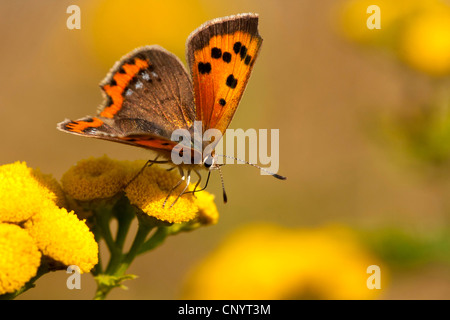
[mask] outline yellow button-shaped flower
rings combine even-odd
[[[18,223],[27,220],[44,207],[50,204],[64,205],[64,196],[57,182],[49,175],[42,174],[39,170],[35,170],[28,167],[25,162],[17,162],[0,166],[0,221]]]
[[[181,178],[177,172],[170,172],[156,166],[152,166],[145,169],[126,189],[126,194],[131,204],[136,206],[146,214],[157,219],[172,223],[177,223],[186,222],[196,218],[199,210],[192,193],[181,196],[172,208],[171,206],[185,186],[184,182],[176,189],[172,193],[169,197],[165,206],[163,207],[164,202],[172,187],[176,185]]]
[[[128,172],[125,165],[119,161],[110,159],[106,156],[99,158],[91,158],[79,161],[76,165],[70,168],[63,176],[61,180],[63,190],[74,199],[82,201],[88,201],[98,199],[110,198],[114,196],[123,189],[127,182]]]
[[[31,236],[23,229],[16,225],[7,223],[0,223],[0,294],[11,293],[16,291],[23,287],[31,278],[35,276],[41,261],[41,254]]]
[[[195,201],[199,209],[198,217],[201,224],[206,225],[215,224],[218,222],[219,214],[216,206],[214,200],[215,196],[205,191],[196,192],[196,199]]]
[[[88,272],[98,263],[98,245],[89,229],[84,221],[79,220],[73,212],[69,212],[65,209],[54,206],[50,206],[25,223],[25,228],[34,240],[43,254],[67,266],[72,265],[76,265],[80,268],[82,272]]]

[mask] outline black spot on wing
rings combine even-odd
[[[222,56],[222,52],[220,48],[215,47],[211,49],[211,57],[215,59],[220,59]]]
[[[232,75],[234,74],[230,74],[227,78],[226,81],[226,85],[231,88],[234,89],[237,85],[238,80]]]
[[[208,61],[208,63],[204,63],[200,62],[198,64],[198,71],[202,74],[209,74],[211,71],[211,65]]]
[[[242,46],[240,50],[240,54],[241,60],[244,59],[247,53],[247,49],[246,46]]]
[[[236,55],[237,54],[240,52],[242,44],[240,43],[242,42],[237,42],[233,45],[233,49]]]
[[[231,59],[232,58],[231,53],[227,52],[224,52],[222,56],[223,61],[227,63],[230,63]]]

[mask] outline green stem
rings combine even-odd
[[[122,253],[122,244],[119,240],[119,247],[115,246],[116,253],[111,253],[111,257],[106,273],[97,275],[97,279],[98,287],[94,299],[99,300],[103,300],[113,288],[120,286],[122,281],[134,278],[132,275],[125,275],[126,271],[134,259],[139,253],[142,246],[145,242],[148,235],[154,226],[144,223],[140,223],[132,245],[127,254]]]
[[[93,300],[104,300],[109,292],[111,291],[113,287],[103,287],[99,286],[94,296]]]
[[[146,252],[152,250],[162,244],[167,237],[170,233],[169,229],[166,227],[161,227],[158,227],[157,231],[150,237],[150,239],[145,242],[141,247],[138,253],[139,254],[145,253]]]
[[[95,213],[97,220],[97,225],[99,229],[101,236],[105,241],[109,249],[112,253],[115,249],[115,244],[111,233],[109,224],[111,219],[112,213],[111,209],[107,207],[102,207],[98,209],[97,209]]]
[[[129,251],[125,256],[120,265],[115,275],[123,275],[131,263],[138,254],[148,235],[153,227],[140,222],[138,230],[133,243]]]
[[[115,242],[115,246],[122,251],[127,236],[132,222],[136,215],[133,207],[131,207],[129,203],[127,198],[123,197],[123,200],[119,200],[117,204],[115,205],[114,209],[114,213],[117,219],[118,223],[118,228],[116,237]]]
[[[91,273],[95,276],[102,273],[103,271],[102,261],[100,253],[100,250],[98,250],[98,262],[91,271]],[[94,234],[95,242],[96,240],[97,244],[101,242],[100,241],[102,238],[97,226],[94,226],[94,228],[92,231]]]
[[[124,244],[131,226],[133,219],[137,216],[133,208],[125,197],[124,199],[118,201],[113,208],[101,208],[96,212],[98,231],[97,235],[99,239],[103,238],[110,252],[110,259],[105,271],[101,272],[101,267],[97,268],[95,274],[98,287],[94,299],[105,299],[106,297],[113,288],[122,286],[124,280],[132,279],[136,276],[125,274],[130,265],[139,254],[146,252],[155,248],[164,242],[165,238],[173,232],[169,227],[160,226],[152,236],[148,239],[149,234],[157,224],[154,220],[137,215],[138,221],[138,229],[135,235],[134,240],[128,252],[124,253]],[[118,219],[118,228],[115,240],[110,229],[110,223],[112,216]]]

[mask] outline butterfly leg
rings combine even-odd
[[[202,177],[199,171],[198,170],[194,170],[195,174],[196,173],[198,177],[199,178],[194,187],[194,190],[193,191],[189,191],[185,193],[193,193],[193,196],[196,197],[195,192],[199,192],[197,191],[197,187],[200,185],[202,178]],[[201,191],[200,189],[199,191]]]
[[[207,188],[209,181],[211,173],[211,171],[209,171],[208,174],[205,186],[198,190],[196,190],[197,187],[200,183],[200,179],[197,183],[193,191],[189,191],[185,193],[194,193],[195,196],[195,192],[199,192],[205,190]],[[196,171],[196,172],[199,176],[201,180],[201,178],[200,173]]]
[[[200,184],[202,179],[202,177],[198,170],[194,170],[194,171],[197,175],[198,176],[198,180],[196,184],[195,185],[193,192],[192,192],[194,197],[196,198],[195,191],[196,193],[197,188]]]
[[[181,177],[182,177],[175,186],[174,185],[168,194],[163,204],[163,208],[164,208],[168,199],[174,190],[185,180],[185,176],[182,168],[180,167],[178,167]]]
[[[184,194],[190,183],[191,174],[190,176],[191,170],[189,170],[187,171],[186,184],[183,190],[178,196],[175,201],[174,201],[170,207],[171,208],[173,207],[180,197]],[[183,176],[183,181],[185,177],[186,176]]]
[[[158,156],[160,155],[156,156],[154,160],[148,160],[145,164],[135,176],[124,186],[124,190],[144,171],[146,167],[149,167],[156,163],[158,163],[163,164],[169,162],[167,161],[158,161],[156,160],[160,157]]]

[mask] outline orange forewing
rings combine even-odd
[[[194,87],[197,120],[202,121],[203,129],[215,128],[224,133],[232,119],[244,91],[263,40],[256,31],[247,31],[248,25],[242,23],[243,30],[237,30],[227,34],[228,26],[223,28],[223,32],[218,31],[215,25],[205,26],[204,29],[211,28],[209,32],[200,31],[198,37],[205,37],[202,40],[204,45],[200,48],[195,48],[195,44],[191,46],[192,50],[188,55]],[[192,42],[198,42],[194,35]],[[223,24],[228,23],[224,20]]]

